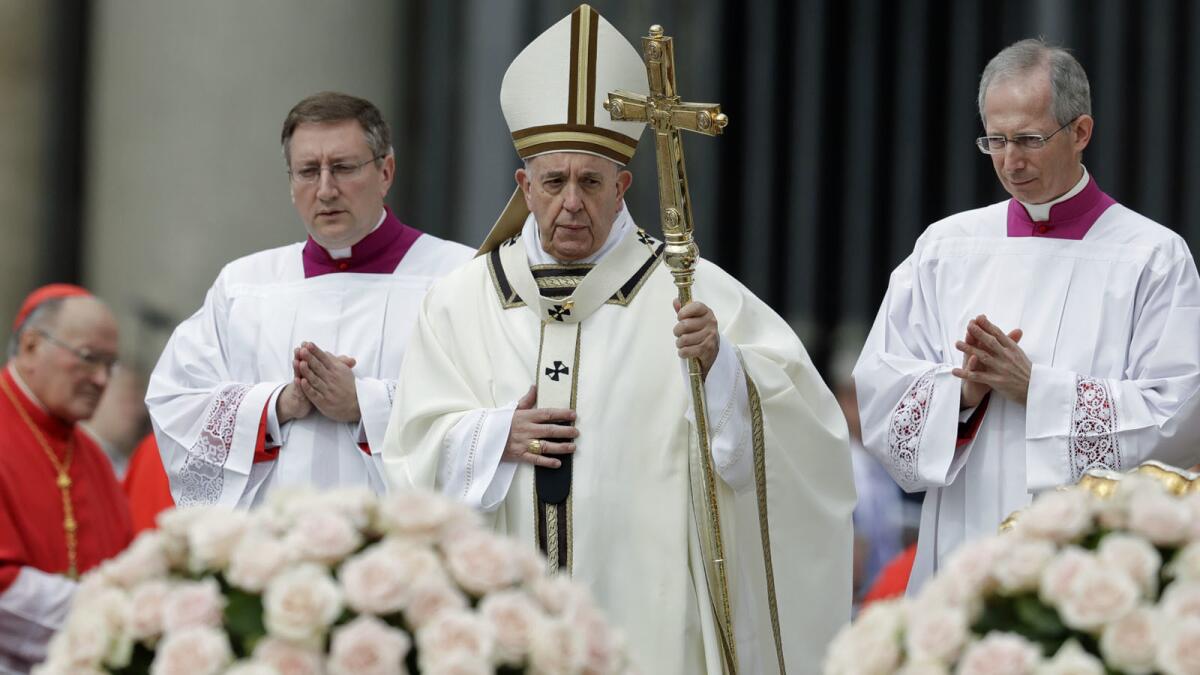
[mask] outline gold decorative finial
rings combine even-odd
[[[664,36],[664,30],[662,26],[657,24],[655,24],[650,27],[649,32],[651,37],[656,38]]]

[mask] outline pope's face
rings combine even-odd
[[[1003,151],[990,156],[997,175],[1004,189],[1016,199],[1033,204],[1046,203],[1068,192],[1082,177],[1081,156],[1091,137],[1092,117],[1083,115],[1054,135],[1041,149],[1026,149],[1015,143],[1007,143]],[[1043,70],[1004,79],[989,86],[984,101],[986,135],[1002,135],[1008,138],[1024,134],[1051,135],[1061,126],[1051,112],[1051,93],[1049,75]]]
[[[596,252],[606,241],[621,207],[623,196],[632,181],[632,174],[611,161],[591,154],[572,152],[559,152],[538,156],[528,161],[528,169],[517,169],[515,176],[530,211],[536,218],[543,249],[555,259],[565,262],[583,259]]]
[[[39,402],[55,417],[70,423],[88,419],[93,415],[108,384],[110,376],[109,364],[116,360],[118,341],[117,324],[110,311],[99,301],[92,297],[65,298],[58,313],[43,326],[29,328],[22,334],[18,353],[15,359],[18,372]],[[88,355],[86,361],[80,354]]]
[[[310,235],[326,249],[346,248],[356,244],[373,229],[382,213],[384,200],[394,175],[394,156],[390,155],[378,161],[371,161],[372,154],[361,126],[355,119],[329,123],[303,123],[296,127],[290,141],[291,196],[294,204]],[[353,166],[367,161],[354,175],[337,177],[327,168],[336,165]],[[305,183],[294,175],[306,168],[319,167],[319,176],[315,182]]]

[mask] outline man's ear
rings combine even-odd
[[[518,187],[521,191],[528,207],[532,210],[530,205],[531,195],[531,177],[528,171],[523,167],[516,169],[514,174],[514,178]]]
[[[1094,119],[1091,115],[1083,114],[1076,120],[1072,134],[1072,140],[1076,154],[1080,154],[1089,145],[1092,135],[1094,124]]]
[[[395,173],[395,160],[394,153],[389,152],[384,159],[380,170],[382,175],[383,183],[381,193],[381,197],[385,198],[393,181]]]
[[[620,170],[616,178],[617,194],[617,198],[621,200],[632,182],[632,173],[627,170]]]

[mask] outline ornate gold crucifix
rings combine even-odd
[[[691,302],[698,248],[693,237],[694,228],[680,131],[686,130],[712,136],[720,135],[729,121],[718,104],[682,102],[676,91],[673,41],[659,25],[654,25],[642,41],[650,91],[648,95],[622,91],[610,92],[604,105],[614,120],[645,122],[654,130],[661,217],[665,241],[664,260],[674,277],[681,305]],[[705,574],[712,606],[721,637],[725,672],[737,673],[737,661],[716,482],[710,447],[702,370],[698,358],[687,361],[699,443],[695,456],[691,457],[692,501],[705,557]]]

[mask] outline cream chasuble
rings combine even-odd
[[[689,494],[689,455],[696,445],[688,392],[674,344],[673,279],[659,260],[660,243],[631,225],[614,248],[595,265],[530,265],[522,234],[440,281],[426,297],[403,367],[383,453],[391,487],[436,487],[487,511],[498,529],[549,552],[549,566],[586,583],[613,622],[624,630],[639,670],[650,673],[721,673],[721,664]],[[790,673],[816,672],[828,640],[849,617],[853,491],[845,425],[836,403],[786,322],[711,262],[699,262],[695,295],[715,311],[722,334],[722,349],[736,374],[710,394],[728,403],[710,410],[714,435],[737,439],[716,461],[739,660],[744,673],[778,673],[781,657]],[[499,462],[493,439],[506,439],[514,404],[536,381],[539,407],[574,407],[580,434],[566,485],[539,478],[528,463]],[[739,399],[745,402],[746,434],[725,428],[737,424]]]

